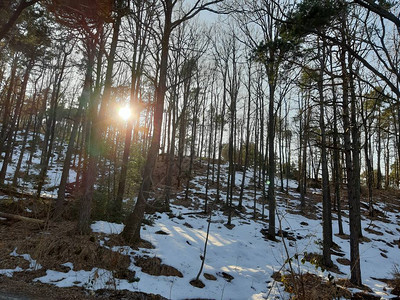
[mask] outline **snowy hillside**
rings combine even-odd
[[[157,213],[147,216],[150,225],[143,225],[142,238],[154,245],[153,249],[145,248],[133,249],[128,246],[109,246],[109,239],[122,231],[124,225],[99,221],[92,223],[93,233],[100,234],[97,241],[101,247],[111,247],[112,251],[128,256],[130,260],[129,270],[135,274],[133,279],[120,279],[110,270],[94,267],[90,270],[80,270],[70,261],[58,261],[64,267],[62,271],[49,269],[42,275],[32,280],[61,287],[78,286],[89,290],[112,289],[158,294],[168,299],[202,298],[213,299],[289,299],[291,295],[277,279],[277,275],[313,273],[339,286],[346,284],[350,271],[346,262],[349,257],[349,242],[346,236],[334,236],[334,241],[337,245],[332,258],[337,267],[336,271],[321,270],[309,255],[322,253],[321,246],[322,233],[321,218],[321,204],[317,202],[310,202],[310,219],[298,213],[299,196],[294,189],[297,184],[291,180],[289,194],[277,193],[278,204],[277,213],[281,229],[278,241],[269,241],[263,234],[268,227],[266,221],[252,219],[254,194],[250,190],[251,180],[248,181],[244,204],[245,210],[233,216],[233,229],[226,228],[227,216],[215,205],[212,214],[204,266],[200,279],[205,284],[203,288],[194,287],[190,283],[196,276],[199,271],[204,250],[208,221],[208,216],[201,213],[204,203],[204,176],[198,176],[192,181],[190,206],[184,206],[173,203],[182,203],[183,193],[177,195],[177,201],[172,201],[171,213]],[[364,217],[362,223],[364,238],[360,246],[363,283],[371,290],[368,292],[388,300],[395,296],[390,293],[391,289],[379,279],[390,279],[394,270],[400,266],[400,233],[399,204],[397,199],[397,209],[387,210],[389,204],[380,202],[376,207],[379,211],[385,212],[383,216],[372,221]],[[175,268],[178,272],[177,276],[151,275],[135,264],[141,256],[147,259],[160,258],[161,264]],[[13,256],[21,256],[30,262],[26,271],[41,268],[39,258],[37,263],[28,255],[16,248],[8,255]],[[0,269],[0,274],[10,277],[24,269],[17,265],[14,269]],[[319,191],[315,189],[309,193],[317,199]],[[334,234],[338,232],[337,221],[333,221]],[[345,232],[348,232],[348,221],[345,216],[344,221]],[[351,293],[360,292],[354,288],[350,288]],[[209,195],[215,194],[216,190],[210,189]],[[261,204],[257,203],[257,209],[261,211]],[[237,177],[241,178],[241,173],[237,171]]]

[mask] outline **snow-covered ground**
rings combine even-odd
[[[299,262],[305,253],[321,253],[322,226],[321,205],[316,204],[314,214],[318,219],[309,219],[292,211],[299,203],[299,194],[293,190],[298,185],[294,180],[289,180],[290,196],[277,192],[277,214],[278,225],[293,238],[285,241],[286,247],[282,241],[276,242],[265,239],[262,232],[269,227],[266,221],[252,219],[254,200],[261,198],[262,194],[258,189],[256,196],[250,179],[254,173],[250,170],[246,175],[243,205],[246,210],[240,216],[234,215],[232,221],[235,227],[231,229],[226,228],[227,217],[220,210],[212,212],[210,231],[203,273],[200,278],[205,285],[202,289],[194,287],[189,283],[199,272],[205,241],[208,222],[208,216],[196,213],[204,208],[204,199],[197,194],[206,194],[205,176],[197,176],[191,183],[190,194],[193,206],[187,207],[171,204],[172,215],[157,213],[150,217],[155,221],[153,226],[146,225],[142,229],[142,238],[151,242],[156,248],[134,250],[126,246],[114,247],[113,250],[130,256],[131,263],[130,270],[136,272],[137,281],[131,283],[126,280],[114,278],[112,271],[95,268],[90,271],[76,270],[70,261],[59,261],[71,269],[66,273],[48,269],[46,275],[35,280],[61,287],[74,286],[82,286],[89,289],[123,289],[158,294],[170,299],[197,298],[226,299],[287,299],[291,296],[283,291],[281,284],[274,281],[270,276],[277,271],[286,272],[288,258],[300,257],[292,263],[297,273],[311,272],[327,278],[330,272],[315,268],[310,262],[303,263]],[[375,294],[387,299],[391,298],[390,289],[383,283],[372,278],[391,278],[394,269],[399,268],[400,260],[400,220],[398,214],[385,210],[385,203],[378,203],[377,208],[384,212],[389,222],[362,220],[362,229],[371,228],[377,231],[363,231],[364,236],[371,241],[360,243],[361,264],[363,283],[372,289]],[[162,258],[162,263],[174,267],[184,274],[182,278],[171,276],[153,276],[145,273],[133,263],[136,255]],[[44,188],[43,195],[56,195],[57,187],[61,174],[61,168],[55,160],[49,169],[47,183]],[[124,225],[98,221],[92,224],[92,231],[108,234],[119,234],[122,230]],[[20,150],[19,146],[14,152],[12,161],[7,170],[7,183],[11,183]],[[344,275],[330,273],[335,279],[351,277],[349,267],[336,262],[337,256],[332,256],[333,261]],[[350,258],[348,240],[334,236],[334,242],[339,245],[344,258]],[[10,255],[19,256],[29,261],[29,271],[42,267],[27,254],[20,254],[16,248]],[[34,156],[30,172],[37,175],[39,170],[36,166],[40,164],[40,156]],[[34,182],[20,182],[22,190],[34,192]],[[13,276],[13,272],[24,271],[20,266],[14,269],[0,270],[0,275]],[[235,185],[240,186],[242,179],[242,172],[236,172]],[[222,165],[222,182],[226,181],[227,165]],[[208,189],[209,204],[216,193],[216,189]],[[216,276],[216,281],[205,279],[204,272]],[[344,217],[344,230],[348,234],[348,219]],[[333,220],[333,232],[338,233],[338,223]],[[231,281],[223,277],[223,272],[234,277]],[[70,170],[70,181],[74,181],[76,173]],[[257,202],[257,212],[261,215],[262,205]],[[168,235],[155,234],[160,230],[165,231]],[[24,161],[28,159],[29,153],[25,150]],[[234,203],[237,203],[238,193],[234,194]],[[268,218],[268,209],[265,205],[265,217]],[[23,164],[22,172],[26,171],[27,165]],[[226,198],[226,193],[221,192],[222,199]],[[321,193],[316,188],[311,193]],[[100,244],[106,247],[103,240]]]
[[[211,218],[211,224],[203,273],[209,273],[216,277],[216,281],[208,280],[202,274],[200,278],[205,285],[202,289],[193,287],[189,282],[196,277],[200,267],[203,253],[208,221],[206,216],[195,213],[203,208],[203,199],[193,196],[193,202],[197,202],[196,208],[171,205],[173,217],[158,212],[150,217],[155,221],[153,226],[145,225],[142,229],[142,238],[151,242],[156,248],[134,250],[126,246],[115,247],[111,249],[130,256],[130,270],[135,271],[139,280],[135,282],[114,278],[112,271],[94,268],[90,271],[75,270],[71,262],[60,262],[71,269],[66,273],[48,269],[46,275],[35,280],[61,287],[74,286],[82,286],[89,289],[99,289],[103,288],[122,289],[158,294],[170,299],[199,298],[224,299],[287,299],[291,296],[284,291],[281,285],[270,277],[276,271],[285,271],[289,268],[285,263],[289,257],[299,256],[298,260],[294,259],[292,263],[296,272],[311,272],[327,278],[329,274],[337,278],[349,278],[350,268],[336,262],[337,256],[332,256],[333,261],[344,275],[324,271],[307,262],[299,262],[305,253],[321,253],[322,230],[319,204],[316,209],[317,220],[307,218],[298,214],[290,214],[287,207],[297,204],[299,195],[291,189],[291,201],[283,194],[278,193],[278,204],[277,213],[279,226],[295,239],[285,240],[287,252],[282,241],[277,242],[266,240],[261,231],[267,228],[267,222],[251,219],[254,195],[246,190],[243,204],[247,211],[240,216],[233,216],[234,229],[226,228],[227,216],[219,211],[214,211]],[[375,294],[387,299],[391,298],[390,289],[383,283],[372,278],[391,278],[393,269],[400,264],[400,248],[393,243],[400,237],[400,226],[398,216],[392,212],[385,212],[389,222],[362,220],[362,229],[377,227],[382,236],[364,231],[364,236],[371,240],[360,244],[361,264],[363,283],[372,289]],[[136,255],[162,258],[162,263],[174,267],[184,274],[182,278],[171,276],[153,276],[145,273],[133,263]],[[124,225],[98,221],[92,224],[92,231],[108,234],[119,234],[122,230]],[[191,192],[205,193],[204,176],[198,176],[193,181]],[[335,236],[333,241],[338,244],[345,258],[349,258],[349,241]],[[0,274],[12,275],[17,270],[0,270]],[[348,219],[344,217],[344,232],[348,233]],[[234,277],[229,281],[223,277],[223,272]],[[333,221],[333,232],[338,233],[337,222]],[[155,234],[160,230],[169,235]],[[377,206],[384,212],[383,203]],[[209,195],[217,192],[211,188]],[[295,183],[290,181],[290,186],[294,187]],[[16,250],[10,255],[16,255]],[[245,187],[251,182],[247,181]],[[101,244],[106,247],[103,240]]]
[[[25,180],[21,178],[17,178],[18,189],[22,192],[28,194],[36,194],[36,178],[40,172],[40,164],[42,152],[39,145],[37,145],[37,150],[32,157],[32,164],[28,164],[29,159],[31,154],[29,150],[25,147],[20,172],[23,176]],[[45,183],[41,196],[48,197],[57,197],[58,187],[61,178],[63,161],[57,159],[64,157],[67,146],[62,144],[62,150],[60,155],[60,149],[57,149],[57,154],[53,154],[53,156],[50,160],[49,167],[47,171]],[[19,143],[12,153],[12,157],[7,167],[5,182],[5,184],[12,184],[17,164],[22,148],[22,132],[19,132],[16,139]],[[76,179],[76,171],[70,168],[68,182],[74,182]],[[32,135],[29,133],[26,146],[27,148],[32,142]],[[39,134],[38,138],[42,140],[44,139],[43,134]],[[0,159],[0,169],[3,165],[3,159]]]

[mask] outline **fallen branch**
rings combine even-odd
[[[0,212],[0,217],[2,217],[10,219],[19,220],[17,221],[22,221],[39,224],[44,224],[44,221],[39,219],[37,219],[21,216],[19,215],[11,214]]]

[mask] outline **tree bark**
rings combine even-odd
[[[331,205],[329,181],[328,161],[327,157],[326,140],[325,115],[325,102],[323,88],[324,90],[323,80],[323,76],[325,68],[325,44],[323,40],[322,45],[318,45],[318,57],[320,57],[320,66],[318,82],[317,82],[319,97],[319,101],[320,115],[319,122],[321,133],[321,151],[322,177],[323,209],[323,264],[327,267],[332,267],[333,263],[331,259],[330,249],[333,243],[332,236],[332,228]]]
[[[169,40],[172,29],[172,14],[173,4],[169,0],[165,2],[165,16],[163,33],[161,43],[161,57],[159,82],[155,93],[156,101],[154,109],[153,128],[153,134],[144,169],[143,178],[136,204],[134,210],[128,217],[125,222],[125,228],[121,234],[124,239],[129,242],[134,243],[140,241],[140,227],[144,214],[147,199],[148,199],[152,181],[151,177],[155,166],[159,150],[161,138],[161,128],[163,116],[164,103],[164,99],[166,91],[166,81],[168,65]]]
[[[361,274],[359,248],[359,239],[357,211],[357,197],[356,192],[357,186],[356,185],[354,159],[352,150],[354,145],[351,140],[351,126],[357,124],[351,124],[350,119],[349,104],[349,76],[346,63],[346,51],[344,47],[341,51],[340,61],[342,70],[343,100],[343,112],[344,146],[345,158],[346,162],[347,184],[349,208],[350,236],[350,263],[351,277],[350,281],[354,284],[361,285]],[[344,38],[344,28],[343,30],[343,40]]]

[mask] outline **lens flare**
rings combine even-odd
[[[126,106],[120,107],[118,113],[121,119],[124,119],[122,120],[126,121],[130,118],[131,114],[131,110],[129,106],[127,104]]]

